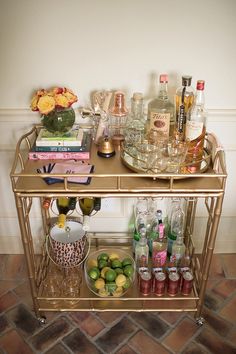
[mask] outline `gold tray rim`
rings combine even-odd
[[[152,173],[155,174],[155,179],[168,179],[173,178],[173,173],[169,172],[167,172],[163,173],[163,177],[161,172],[157,174],[150,170],[150,173],[142,169],[139,169],[134,166],[127,161],[123,155],[125,153],[131,157],[132,157],[125,149],[122,145],[121,151],[120,158],[123,164],[132,171],[138,173],[146,173],[149,177]],[[193,173],[182,173],[177,176],[174,176],[174,179],[184,179],[193,177],[196,174],[204,174],[209,168],[211,164],[212,156],[208,149],[204,147],[204,158],[202,158],[199,162],[205,162],[205,166],[199,170]],[[182,163],[183,167],[189,166],[192,164],[183,164]],[[198,163],[198,161],[197,162],[194,163]],[[169,176],[166,175],[169,174]]]

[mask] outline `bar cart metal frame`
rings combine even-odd
[[[200,326],[203,322],[202,313],[207,282],[219,223],[221,214],[227,176],[225,164],[224,150],[217,148],[217,142],[214,135],[210,136],[211,142],[211,164],[206,172],[194,174],[190,176],[166,173],[157,174],[135,173],[131,171],[121,162],[119,148],[113,158],[105,159],[97,156],[97,147],[92,145],[90,163],[96,167],[89,185],[82,185],[69,183],[67,174],[58,175],[64,182],[47,186],[42,177],[50,177],[47,173],[39,175],[36,171],[49,161],[41,160],[33,161],[28,159],[28,153],[34,144],[41,126],[37,125],[19,139],[16,149],[15,157],[10,175],[13,189],[28,272],[29,280],[35,313],[40,322],[44,322],[44,312],[51,311],[185,311],[194,312],[196,321]],[[57,298],[51,298],[44,294],[43,285],[47,279],[47,275],[52,263],[45,246],[46,238],[42,237],[42,250],[40,254],[36,254],[31,228],[31,211],[34,200],[39,200],[41,204],[45,197],[56,198],[62,196],[66,196],[79,198],[84,196],[114,198],[157,197],[169,198],[173,197],[188,198],[187,217],[185,235],[185,243],[191,255],[191,268],[194,274],[194,284],[192,292],[189,296],[180,295],[173,297],[166,295],[158,298],[154,295],[144,296],[140,295],[136,285],[130,288],[125,295],[119,298],[101,298],[90,292],[83,277],[78,298],[74,299],[62,295]],[[201,256],[196,255],[192,238],[197,202],[200,197],[204,199],[208,216]],[[98,233],[94,232],[89,234],[91,241],[91,249],[97,249],[117,245],[131,251],[132,235],[121,235],[117,233]],[[43,235],[48,235],[51,221],[50,214],[41,207]],[[77,176],[84,176],[87,174],[77,174]],[[82,265],[80,269],[82,275]]]

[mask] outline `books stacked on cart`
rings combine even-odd
[[[75,125],[70,132],[64,134],[60,136],[56,136],[49,132],[43,128],[41,129],[34,145],[29,153],[29,160],[55,160],[59,159],[66,160],[70,159],[79,160],[86,160],[90,159],[91,135],[87,132],[77,125]]]

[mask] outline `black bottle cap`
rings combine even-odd
[[[187,76],[182,76],[182,86],[190,86],[191,84],[192,76],[189,76],[185,75]]]

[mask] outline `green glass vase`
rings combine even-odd
[[[42,115],[42,123],[45,128],[50,132],[56,135],[61,135],[65,133],[70,131],[74,124],[75,120],[75,113],[73,108],[67,108],[63,109],[56,109],[48,114],[46,115]]]

